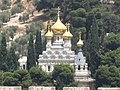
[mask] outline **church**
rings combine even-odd
[[[81,33],[79,36],[79,41],[77,43],[78,48],[79,46],[79,50],[78,54],[75,54],[75,52],[71,50],[72,45],[71,43],[71,39],[73,36],[71,32],[70,31],[70,25],[68,22],[66,25],[61,22],[60,17],[60,10],[58,7],[57,19],[55,23],[53,25],[52,22],[49,22],[47,26],[48,26],[46,34],[43,36],[45,36],[47,41],[46,46],[46,50],[42,52],[42,55],[39,55],[38,63],[39,67],[41,67],[44,71],[48,72],[48,73],[53,71],[54,69],[54,65],[59,64],[68,64],[72,67],[74,68],[75,72],[75,78],[74,76],[75,81],[79,81],[80,82],[79,86],[82,87],[89,87],[93,90],[95,80],[91,78],[91,73],[88,69],[88,64],[86,63],[86,59],[83,55],[82,48],[81,48],[84,44],[82,40],[81,39]],[[23,57],[18,60],[20,64],[20,69],[26,68],[26,66],[27,58]]]

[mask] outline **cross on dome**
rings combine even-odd
[[[57,8],[58,14],[57,12],[59,18],[60,14],[60,7]]]

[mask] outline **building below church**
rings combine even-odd
[[[46,46],[46,50],[42,52],[42,55],[39,55],[38,63],[39,67],[41,67],[44,71],[48,72],[48,73],[53,71],[54,69],[54,65],[59,64],[68,64],[74,68],[75,70],[75,76],[74,78],[75,80],[80,82],[79,86],[82,87],[89,87],[93,90],[93,84],[95,80],[90,77],[91,73],[88,69],[88,64],[86,63],[86,59],[83,55],[83,53],[81,48],[83,45],[83,41],[81,39],[81,34],[80,34],[78,43],[77,44],[78,48],[79,46],[79,51],[77,55],[76,55],[74,51],[71,50],[72,45],[71,43],[71,39],[73,36],[70,31],[70,24],[68,23],[65,25],[62,23],[60,19],[59,8],[58,9],[57,21],[52,25],[52,23],[50,22],[48,23],[47,28],[47,34],[46,32],[45,36],[47,40]],[[22,58],[20,59],[19,60],[21,69],[26,68],[26,62],[28,60],[24,60]],[[25,59],[25,57],[23,58]],[[26,61],[24,62],[22,61]]]
[[[116,2],[113,0],[100,0],[101,3],[108,4],[114,4]]]

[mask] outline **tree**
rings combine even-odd
[[[4,71],[8,70],[7,69],[7,63],[6,65],[7,61],[7,52],[6,45],[7,47],[6,42],[5,34],[2,35],[2,36],[0,48],[0,69]]]
[[[26,55],[27,53],[27,48],[28,44],[27,46],[28,38],[28,37],[29,36],[25,35],[20,37],[16,39],[15,38],[16,48],[17,52],[18,51],[20,55]]]
[[[31,67],[36,66],[36,60],[35,51],[33,39],[33,35],[31,33],[30,35],[28,47],[27,60],[27,69],[29,70]]]
[[[11,37],[12,40],[14,38],[14,34],[15,34],[18,28],[18,26],[11,26],[7,27],[6,31],[9,37]]]
[[[11,1],[9,0],[2,0],[2,4],[5,4],[9,6],[11,3]]]
[[[30,75],[27,70],[16,70],[14,73],[14,77],[17,78],[17,85],[24,87],[22,88],[27,88],[31,85],[32,81],[31,80]]]
[[[106,50],[106,51],[115,50],[120,47],[120,37],[119,39],[120,35],[119,33],[117,34],[111,33],[110,32],[108,36],[105,36],[103,43],[103,45]]]
[[[18,60],[17,62],[18,58],[17,55],[15,53],[15,48],[12,46],[9,51],[8,53],[7,60],[7,64],[9,71],[13,71],[17,69],[18,67]]]
[[[21,11],[20,6],[19,8],[16,4],[12,9],[11,7],[11,15],[13,15],[20,12]]]
[[[4,75],[3,71],[0,71],[0,86],[4,85],[3,84],[3,73]]]
[[[0,9],[2,10],[6,10],[8,8],[6,4],[0,4]]]
[[[9,0],[1,0],[0,7],[1,10],[4,10],[8,8],[9,5],[10,7],[11,1]]]
[[[0,19],[0,29],[2,27],[3,23]]]
[[[42,85],[47,79],[49,77],[47,73],[40,68],[38,67],[32,67],[29,72],[30,72],[30,74],[32,81],[33,85]]]
[[[74,72],[73,68],[69,65],[63,64],[59,64],[61,65],[55,65],[52,75],[53,77],[53,81],[56,81],[54,83],[56,84],[57,88],[57,90],[61,90],[64,86],[68,86],[69,85],[73,82],[74,82]]]
[[[114,8],[115,14],[120,14],[120,1],[118,0],[113,1],[115,2],[114,5],[115,5]]]
[[[23,13],[23,14],[19,19],[19,20],[24,22],[25,24],[25,20],[26,22],[29,18],[29,13]]]
[[[32,3],[36,8],[38,11],[42,10],[44,7],[44,9],[50,7],[52,7],[52,2],[51,4],[52,0],[46,1],[48,0],[40,0],[42,1],[38,0],[36,0],[33,2]]]
[[[100,66],[99,67],[96,73],[98,73],[96,75],[97,79],[96,77],[97,81],[97,85],[100,87],[105,87],[103,86],[112,87],[119,87],[120,85],[120,72],[119,68],[118,68],[115,66],[102,65]]]
[[[91,71],[93,76],[94,76],[95,72],[95,71],[98,67],[99,63],[98,54],[97,56],[98,53],[100,40],[99,42],[99,38],[98,27],[95,16],[93,14],[93,21],[88,35],[87,44],[87,57],[89,61],[88,61],[90,68]]]
[[[119,23],[120,21],[120,17],[119,16],[115,14],[110,12],[105,12],[107,13],[103,13],[103,19],[102,17],[103,21],[103,27],[106,33],[108,33],[113,32],[117,34],[119,31],[120,26],[119,28],[120,25]]]
[[[17,84],[17,78],[15,78],[13,73],[9,72],[4,72],[3,77],[3,85],[6,86],[16,86]]]
[[[0,16],[0,20],[5,23],[6,21],[7,23],[10,19],[10,12],[9,11],[5,11],[1,13]]]
[[[41,31],[37,30],[36,35],[35,46],[36,56],[36,61],[38,64],[38,60],[37,59],[39,59],[39,55],[42,54],[42,42],[41,35]]]

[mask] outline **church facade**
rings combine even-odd
[[[48,30],[46,34],[45,35],[45,36],[47,40],[46,49],[47,50],[43,51],[42,55],[39,55],[39,60],[38,58],[39,65],[44,71],[48,72],[52,72],[54,69],[54,65],[59,64],[68,64],[75,69],[75,76],[74,78],[75,80],[80,82],[80,85],[78,86],[85,87],[89,87],[93,90],[93,85],[92,85],[95,80],[91,78],[91,74],[89,70],[88,69],[88,64],[86,63],[86,59],[83,55],[81,47],[83,46],[83,41],[81,39],[81,34],[80,34],[78,43],[77,44],[78,48],[79,46],[79,51],[77,55],[76,55],[74,51],[71,50],[71,45],[72,47],[71,40],[71,39],[73,36],[70,31],[70,24],[68,23],[65,25],[61,22],[59,12],[59,7],[58,10],[58,14],[56,22],[52,25],[52,23],[50,22],[48,23],[48,27],[47,31]]]
[[[80,85],[78,86],[85,87],[89,87],[92,89],[90,90],[94,90],[93,88],[93,84],[95,80],[91,78],[91,74],[89,70],[88,69],[88,64],[86,63],[86,59],[83,55],[81,47],[83,46],[83,41],[81,39],[81,35],[80,33],[79,40],[77,43],[78,48],[79,46],[79,51],[77,55],[76,55],[74,51],[71,50],[71,45],[72,47],[71,40],[71,39],[73,36],[70,31],[70,24],[68,23],[65,25],[62,23],[60,19],[59,8],[58,9],[58,13],[56,22],[53,25],[50,21],[47,26],[47,31],[45,35],[47,41],[46,46],[46,50],[42,52],[42,55],[39,55],[38,63],[39,67],[41,67],[44,71],[48,72],[48,73],[53,71],[54,70],[54,66],[58,64],[69,64],[70,66],[74,68],[75,72],[75,76],[74,78],[75,80],[80,82]],[[19,62],[21,66],[20,67],[22,70],[23,68],[23,64],[25,68],[26,66],[26,62],[22,62],[25,60],[20,59]]]

